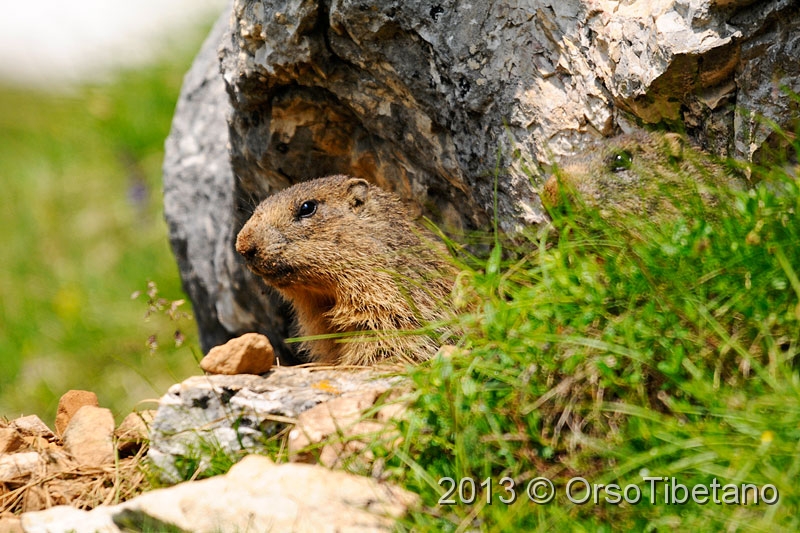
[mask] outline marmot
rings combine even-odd
[[[444,245],[413,222],[400,199],[363,179],[337,175],[299,183],[264,199],[238,234],[235,248],[244,257],[249,268],[292,303],[301,336],[327,336],[302,342],[301,346],[313,361],[326,364],[369,365],[388,358],[414,362],[430,358],[439,346],[428,335],[411,335],[397,330],[413,330],[444,316],[444,301],[449,295],[455,279],[454,267],[447,261]]]
[[[640,215],[669,216],[675,213],[675,207],[692,196],[699,194],[705,205],[716,205],[720,193],[727,189],[745,187],[744,180],[732,175],[708,156],[691,148],[683,137],[674,133],[645,132],[644,130],[603,140],[576,155],[566,158],[558,167],[557,172],[546,181],[542,194],[543,203],[550,208],[559,207],[578,198],[590,206],[597,208],[602,216],[608,218],[621,211]]]

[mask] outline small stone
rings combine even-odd
[[[8,427],[10,428],[0,428],[0,454],[7,454],[18,450],[24,443],[22,436],[16,429]]]
[[[99,406],[97,395],[94,392],[82,390],[70,390],[61,396],[59,401],[57,413],[55,421],[55,427],[57,435],[63,435],[64,431],[68,425],[71,418],[80,408],[86,405]]]
[[[112,438],[115,427],[113,416],[109,409],[87,405],[80,408],[73,416],[64,433],[64,449],[74,457],[79,464],[86,466],[100,467],[114,461],[115,451]]]
[[[34,474],[44,467],[44,461],[37,452],[24,452],[22,453],[8,454],[0,456],[0,483],[8,482],[28,477]]]
[[[113,433],[117,439],[117,448],[121,455],[130,455],[136,452],[141,447],[142,443],[149,439],[149,426],[152,422],[155,416],[156,411],[152,410],[146,410],[139,412],[133,412],[127,415],[123,421]]]
[[[106,506],[95,507],[96,511],[91,513],[68,505],[58,505],[42,511],[25,513],[20,516],[23,527],[23,531],[30,532],[52,533],[59,532],[84,533],[120,533],[120,529],[113,522]],[[153,531],[158,531],[154,527]]]
[[[55,447],[55,449],[51,449],[40,451],[39,453],[46,466],[47,474],[51,475],[63,472],[72,471],[78,466],[72,457],[60,447]],[[47,484],[52,487],[53,485],[49,483]],[[66,480],[64,483],[68,483]]]
[[[55,440],[55,435],[49,427],[36,415],[30,415],[15,419],[11,423],[11,427],[16,429],[24,436],[36,436],[51,440]]]
[[[266,336],[255,333],[247,333],[224,344],[211,349],[200,364],[201,368],[208,373],[233,375],[238,374],[263,374],[271,369],[275,359],[273,347]]]

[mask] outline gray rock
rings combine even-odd
[[[735,79],[737,88],[736,105],[750,113],[755,113],[784,128],[800,128],[800,113],[797,101],[790,98],[786,91],[790,91],[796,95],[800,93],[800,8],[796,1],[785,0],[780,2],[758,2],[733,19],[734,23],[740,24],[747,28],[752,37],[742,42],[739,53],[741,59],[736,69]],[[734,130],[735,155],[758,160],[762,148],[766,143],[775,147],[780,136],[764,121],[746,113],[735,114],[733,132]]]
[[[159,531],[228,532],[251,531],[346,532],[389,531],[395,519],[404,514],[410,506],[418,505],[418,498],[407,491],[363,477],[329,470],[321,466],[301,464],[276,465],[265,457],[248,456],[232,468],[226,475],[149,492],[119,505],[98,507],[89,512],[63,506],[22,515],[22,526],[27,533],[83,533],[133,531]]]
[[[266,451],[265,438],[273,435],[288,425],[294,424],[301,413],[327,400],[372,392],[377,395],[389,389],[399,378],[382,377],[379,372],[370,370],[348,371],[290,367],[276,367],[265,377],[253,375],[213,375],[192,377],[174,386],[160,399],[158,411],[150,427],[150,447],[148,456],[161,473],[163,480],[174,483],[182,479],[180,469],[186,457],[199,460],[201,469],[207,464],[213,450],[222,450],[229,454],[242,451],[257,453]]]
[[[765,115],[785,127],[798,120],[797,108],[780,89],[781,84],[800,92],[800,17],[796,0],[706,0],[602,2],[481,0],[468,3],[414,0],[368,4],[346,1],[281,0],[268,3],[234,0],[228,29],[219,23],[187,78],[167,148],[165,170],[167,219],[185,285],[193,301],[205,349],[249,330],[267,334],[285,363],[290,357],[281,339],[290,334],[288,310],[249,273],[233,252],[233,238],[261,198],[296,181],[337,173],[359,175],[395,192],[447,229],[487,227],[496,214],[501,229],[511,232],[546,220],[536,191],[542,185],[537,165],[577,152],[591,139],[648,124],[684,124],[691,137],[716,154],[751,157],[775,137],[764,123],[735,113],[736,108]]]
[[[228,27],[230,14],[227,10],[219,18],[185,78],[169,136],[165,146],[164,177],[164,208],[172,248],[178,263],[184,288],[192,302],[204,352],[246,332],[260,332],[268,337],[282,363],[289,364],[299,362],[283,342],[289,331],[289,307],[275,295],[266,291],[262,283],[245,268],[235,252],[235,182],[228,155],[229,139],[226,118],[232,111],[219,69],[217,48]]]

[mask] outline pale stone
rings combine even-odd
[[[24,445],[25,447],[36,451],[40,451],[44,450],[57,448],[59,447],[58,443],[39,436],[32,436],[31,435],[23,437]]]
[[[347,395],[324,402],[300,414],[296,426],[290,432],[288,443],[289,456],[294,460],[302,460],[309,461],[313,459],[313,454],[306,454],[302,457],[297,456],[309,445],[319,443],[332,435],[349,436],[355,429],[356,433],[365,431],[366,427],[354,428],[364,418],[364,412],[373,405],[377,397],[377,393],[373,391],[366,391]],[[371,427],[370,430],[374,431],[376,427]]]
[[[204,371],[214,374],[260,374],[270,371],[275,359],[273,348],[266,336],[255,333],[247,333],[224,344],[213,348],[200,362],[200,366]]]
[[[30,476],[44,469],[45,466],[44,461],[36,451],[26,452],[0,455],[0,483],[19,480]]]
[[[71,532],[80,533],[121,533],[121,531],[114,523],[111,515],[105,511],[105,507],[98,507],[103,510],[99,512],[89,512],[65,505],[59,505],[43,511],[24,513],[21,517],[22,526],[25,533],[67,533]]]
[[[366,451],[371,442],[381,440],[391,447],[399,443],[399,436],[393,423],[394,417],[403,415],[407,406],[404,402],[397,401],[378,407],[374,407],[378,394],[374,391],[348,394],[322,403],[300,414],[296,426],[289,432],[288,449],[290,460],[298,462],[318,463],[329,468],[342,468],[346,461],[359,460],[362,466],[368,466],[373,460],[372,454]]]
[[[33,479],[34,483],[24,493],[21,508],[22,512],[38,511],[44,509],[48,506],[48,491],[42,485],[35,483],[41,478],[38,477]]]
[[[132,412],[125,417],[114,433],[117,440],[117,449],[122,454],[128,454],[133,453],[140,448],[143,443],[149,439],[149,426],[152,422],[155,416],[156,410],[146,410],[139,412]]]
[[[182,483],[173,487],[151,491],[119,505],[98,507],[88,512],[62,507],[22,515],[22,524],[26,532],[59,533],[119,532],[118,524],[124,524],[127,530],[140,530],[147,524],[148,529],[164,529],[176,527],[186,531],[208,532],[267,531],[288,531],[313,533],[343,531],[351,532],[390,531],[397,520],[411,507],[419,505],[419,498],[408,491],[361,476],[329,470],[321,466],[289,463],[277,465],[267,458],[259,456],[248,456],[232,467],[228,474],[200,481]]]
[[[343,469],[347,463],[357,463],[359,467],[366,468],[374,461],[374,456],[368,449],[371,442],[384,439],[388,436],[392,437],[393,444],[397,442],[395,432],[389,433],[385,424],[372,421],[362,421],[348,427],[339,434],[330,434],[326,436],[325,442],[317,458],[316,452],[301,452],[289,457],[294,461],[313,463],[317,462],[321,465],[333,469]]]
[[[30,415],[28,416],[20,417],[12,421],[11,422],[10,427],[15,428],[23,435],[41,437],[48,440],[54,440],[55,436],[51,429],[36,415]]]
[[[408,410],[408,404],[405,402],[397,400],[393,402],[384,404],[378,411],[376,417],[379,422],[386,423],[393,421],[400,420],[406,417]]]
[[[113,416],[109,409],[88,405],[80,408],[73,416],[64,433],[64,449],[75,458],[77,462],[85,466],[101,467],[113,462],[115,458],[115,451],[113,441],[113,435],[115,427]]]
[[[63,435],[64,431],[68,425],[71,418],[80,408],[86,405],[99,406],[99,402],[97,396],[94,392],[82,390],[70,390],[61,396],[59,401],[57,413],[55,421],[55,427],[57,435]]]

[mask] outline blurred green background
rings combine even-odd
[[[10,418],[34,413],[50,424],[54,418],[59,396],[71,388],[96,391],[102,405],[111,408],[118,420],[133,408],[153,408],[146,400],[159,398],[171,384],[199,371],[196,361],[200,355],[194,322],[184,319],[177,322],[158,312],[144,319],[148,309],[146,293],[132,300],[134,291],[145,292],[150,279],[158,286],[159,296],[171,301],[183,298],[176,264],[170,250],[162,210],[161,168],[163,148],[183,77],[211,24],[173,35],[163,48],[162,58],[146,66],[114,72],[103,81],[49,91],[0,84],[0,308],[0,417]],[[173,338],[177,329],[187,338],[182,346],[176,346]],[[158,347],[152,351],[147,342],[155,334]],[[179,308],[192,312],[188,301]]]

